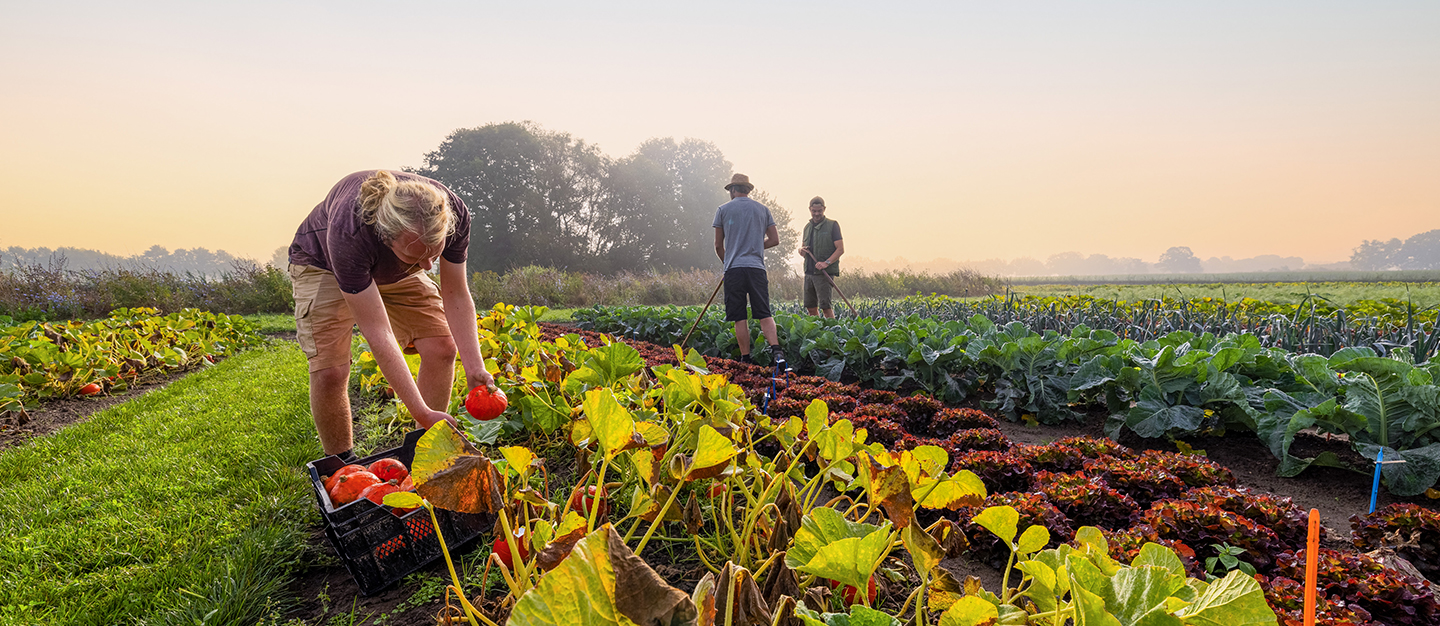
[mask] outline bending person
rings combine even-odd
[[[478,341],[475,307],[468,288],[466,261],[471,217],[463,202],[439,182],[413,174],[381,170],[356,172],[342,179],[300,225],[289,251],[298,341],[308,360],[311,410],[324,453],[353,461],[353,435],[348,389],[351,360],[352,326],[358,325],[389,385],[420,426],[426,428],[443,419],[459,425],[447,412],[458,353],[470,388],[495,383],[485,368]],[[418,379],[412,378],[402,352],[421,356]],[[439,288],[425,273],[439,263]]]

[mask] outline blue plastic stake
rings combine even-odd
[[[1377,499],[1381,476],[1381,471],[1384,461],[1384,449],[1382,447],[1377,454],[1375,465],[1375,470],[1372,488],[1372,494],[1370,502],[1369,513],[1374,513],[1376,507]]]

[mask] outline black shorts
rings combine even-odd
[[[749,311],[756,320],[772,317],[768,291],[768,278],[765,270],[757,268],[732,268],[726,271],[724,278],[724,290],[726,310],[726,321],[733,322],[747,320],[747,296],[749,301]]]

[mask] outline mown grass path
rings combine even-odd
[[[248,351],[151,393],[93,415],[88,420],[0,454],[0,624],[201,624],[253,622],[281,599],[284,576],[303,543],[315,506],[300,468],[321,453],[308,412],[305,359],[294,343],[273,342],[270,346]]]

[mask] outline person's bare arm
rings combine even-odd
[[[419,424],[426,428],[443,419],[448,420],[458,429],[458,422],[442,410],[435,410],[427,406],[410,371],[391,328],[377,285],[372,282],[369,287],[357,294],[344,294],[344,298],[369,345],[379,368],[390,386]]]
[[[778,246],[780,242],[777,227],[772,224],[766,230],[764,244],[764,249],[769,249]]]
[[[468,390],[480,386],[494,386],[494,378],[485,368],[483,357],[478,341],[476,310],[468,285],[465,263],[452,263],[441,258],[440,263],[440,290],[447,322],[460,359],[464,367]]]
[[[715,250],[718,256],[723,262],[725,249],[724,244],[724,231],[722,227],[715,227]]]

